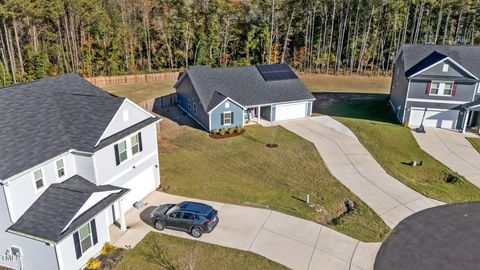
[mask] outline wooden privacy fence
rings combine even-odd
[[[84,78],[95,85],[99,87],[107,85],[127,83],[149,82],[154,81],[173,81],[177,80],[179,72],[163,72],[159,73],[141,74],[128,75],[108,76],[90,77]]]
[[[164,108],[171,107],[169,106],[174,106],[176,103],[176,93],[171,94],[159,97],[156,98],[151,100],[140,103],[139,106],[148,111],[153,112],[159,112]]]

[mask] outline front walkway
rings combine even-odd
[[[286,121],[281,123],[282,126],[302,137],[314,144],[331,173],[349,189],[368,205],[392,228],[409,215],[427,208],[436,206],[442,203],[426,197],[416,192],[389,175],[362,145],[354,134],[347,127],[327,115],[309,118]]]
[[[202,241],[232,248],[254,252],[293,269],[346,269],[366,270],[373,269],[375,258],[381,243],[365,243],[344,235],[329,228],[316,223],[270,210],[206,201],[219,211],[219,224],[212,233],[203,235],[200,239],[195,239],[186,233],[166,229],[162,233],[185,238]],[[126,219],[128,230],[119,235],[118,229],[111,228],[112,234],[112,242],[119,247],[129,246],[133,247],[142,240],[147,233],[155,230],[148,222],[152,210],[158,205],[168,203],[177,203],[185,200],[202,201],[159,192],[154,192],[145,199],[147,206],[142,210],[133,209],[126,213]]]
[[[413,134],[421,148],[435,158],[448,167],[462,175],[476,186],[480,187],[480,155],[476,149],[465,139],[465,134],[450,130],[431,128],[427,128],[425,133],[419,133],[412,131]]]

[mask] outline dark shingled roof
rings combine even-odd
[[[50,185],[44,192],[18,220],[18,221],[9,228],[8,231],[25,235],[57,243],[84,224],[123,195],[130,190],[109,185],[98,186],[79,176],[75,175],[61,183]],[[119,190],[119,192],[111,194],[76,218],[64,232],[62,231],[79,210],[95,192],[110,191]]]
[[[266,81],[256,66],[219,68],[213,68],[209,66],[193,66],[186,72],[189,77],[196,91],[204,110],[208,112],[225,99],[222,97],[228,97],[244,106],[248,106],[293,101],[314,99],[313,95],[309,91],[298,78],[270,81]],[[278,66],[290,69],[285,63]]]
[[[70,149],[93,152],[96,143],[123,102],[124,98],[113,97],[82,78],[77,74],[68,74],[60,76],[33,81],[0,88],[0,143],[2,150],[0,157],[0,179],[5,179],[58,155]]]
[[[402,49],[404,57],[404,65],[407,77],[447,57],[449,57],[477,77],[480,78],[480,59],[480,46],[462,46],[440,45],[429,45],[407,44],[402,46]]]

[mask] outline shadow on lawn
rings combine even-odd
[[[188,126],[202,131],[206,131],[186,113],[179,108],[175,105],[171,105],[173,106],[163,108],[156,111],[156,113],[162,116],[163,117],[167,118],[181,126]]]
[[[398,124],[398,121],[389,104],[389,94],[354,93],[338,93],[326,92],[324,93],[312,93],[316,98],[313,107],[313,112],[319,114],[342,117],[367,120],[394,124]]]

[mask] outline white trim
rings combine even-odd
[[[430,81],[430,88],[428,92],[428,95],[431,96],[437,96],[452,97],[453,95],[453,91],[455,84],[455,82],[453,81],[445,81],[434,80]],[[450,91],[451,91],[449,95],[444,94],[445,90],[445,86],[446,84],[450,84],[452,85]],[[433,94],[431,93],[432,85],[434,83],[438,84],[437,94]]]
[[[414,98],[408,98],[407,101],[417,102],[434,103],[451,104],[464,104],[469,102],[467,101],[459,101],[441,100],[428,99]]]
[[[294,103],[300,103],[305,102],[312,101],[312,102],[316,100],[315,98],[313,99],[298,100],[283,102],[269,103],[263,104],[259,104],[246,106],[247,110],[249,108],[255,108],[260,106],[261,107],[265,106],[278,105]]]
[[[231,126],[233,124],[232,117],[233,112],[231,111],[225,111],[221,113],[221,117],[223,117],[223,125],[221,126]],[[225,120],[224,115],[227,114],[228,112],[230,119],[229,117],[230,122],[229,124],[225,124]]]
[[[54,245],[54,248],[56,252],[54,253],[56,253],[57,261],[59,265],[59,269],[62,270],[64,269],[64,265],[63,258],[61,252],[61,251],[58,246],[59,245]]]
[[[480,79],[478,78],[469,71],[455,61],[449,57],[447,55],[447,57],[442,59],[427,67],[413,74],[408,77],[409,78],[413,77],[431,68],[438,64],[447,60],[451,61],[453,63],[464,71],[469,75],[478,80]]]
[[[201,123],[195,118],[197,117],[192,116],[189,112],[182,107],[181,106],[180,104],[177,104],[178,107],[186,113],[195,121],[202,127],[207,130],[207,128]],[[210,131],[209,128],[208,131]]]
[[[211,115],[212,114],[208,113],[209,121],[208,120],[209,128],[208,130],[210,131],[211,129]]]
[[[472,106],[467,109],[468,110],[475,108],[480,107],[480,104],[478,104],[473,106]]]
[[[405,116],[407,107],[407,103],[409,98],[408,97],[411,83],[410,79],[406,78],[408,82],[407,90],[405,98],[405,101],[403,109],[403,113],[402,118],[400,122],[403,124],[405,120]]]
[[[236,104],[244,110],[247,108],[245,107],[238,102],[229,97],[227,97],[220,102],[213,108],[207,112],[209,114],[218,107],[226,101],[224,100],[228,100]]]

